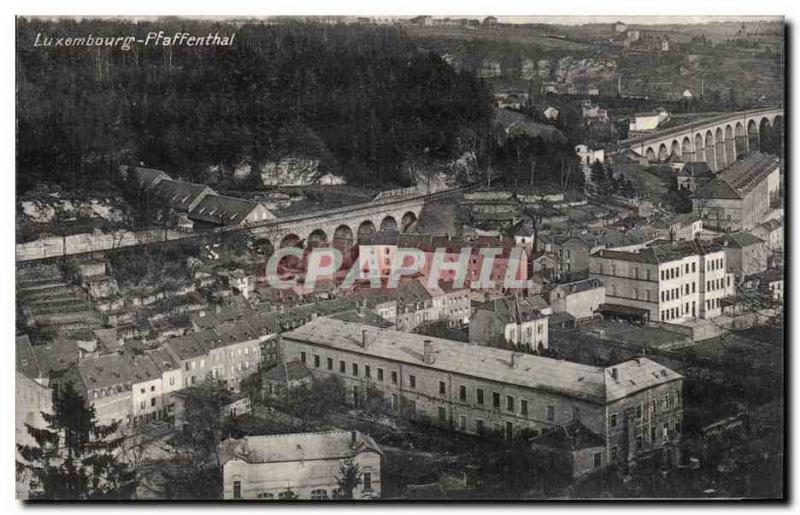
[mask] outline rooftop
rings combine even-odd
[[[231,460],[238,460],[250,463],[270,463],[302,461],[340,459],[350,457],[362,452],[375,452],[382,455],[381,449],[370,436],[357,431],[330,431],[319,433],[299,433],[256,436],[247,436],[239,440],[231,439],[224,440],[220,445],[220,462],[223,466]]]
[[[697,196],[704,198],[716,198],[735,199],[742,198],[751,191],[772,172],[780,166],[780,160],[775,156],[758,152],[754,152],[724,169],[717,174],[714,179],[698,191]]]
[[[711,244],[695,239],[697,240],[675,242],[662,244],[660,243],[630,251],[624,251],[612,249],[601,249],[593,255],[605,259],[610,259],[651,264],[655,264],[666,263],[679,260],[689,256],[700,255],[704,255],[722,250],[722,246],[715,244]]]
[[[289,381],[294,381],[312,378],[311,372],[303,364],[295,360],[287,363],[277,365],[266,372],[263,377],[266,380],[278,381],[282,382]]]
[[[260,203],[244,199],[219,195],[205,195],[190,213],[191,217],[211,222],[220,223],[224,225],[241,223],[247,216],[261,205]],[[265,219],[275,219],[274,215],[264,208],[267,218]]]
[[[522,354],[486,346],[469,345],[459,342],[396,331],[382,330],[369,326],[322,318],[318,319],[283,335],[284,339],[336,349],[439,370],[445,373],[454,373],[499,383],[512,384],[537,390],[551,392],[599,404],[611,403],[640,390],[682,378],[679,374],[643,357],[617,365],[617,380],[613,379],[609,369],[528,354]],[[423,364],[424,347],[426,339],[432,343],[434,359],[432,364]],[[362,347],[362,331],[366,332],[367,348]],[[516,364],[512,367],[512,355]]]

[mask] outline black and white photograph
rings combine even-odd
[[[584,501],[787,501],[788,335],[784,320],[787,210],[787,19],[777,15],[643,15],[621,7],[616,14],[536,15],[492,15],[503,6],[484,3],[485,14],[263,15],[172,15],[105,15],[14,15],[13,134],[7,232],[14,235],[13,306],[15,310],[15,498],[26,506],[39,501],[203,501],[225,506],[240,503],[580,502]]]

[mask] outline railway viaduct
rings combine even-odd
[[[782,127],[784,120],[784,112],[782,107],[770,107],[760,109],[728,113],[654,132],[654,133],[621,141],[620,148],[628,148],[647,158],[652,163],[665,161],[673,154],[677,155],[685,162],[706,162],[711,170],[716,172],[733,163],[737,158],[750,151],[761,149],[761,137],[773,128]]]
[[[230,231],[244,231],[254,235],[257,244],[270,254],[275,248],[290,246],[315,246],[326,242],[344,248],[354,245],[358,239],[366,238],[383,229],[394,229],[404,233],[419,217],[423,206],[431,200],[452,195],[468,187],[427,194],[406,195],[338,208],[285,217],[251,224],[221,227],[212,231],[202,231],[187,234],[171,230],[163,231],[158,229],[138,232],[121,231],[117,233],[99,235],[85,234],[63,237],[52,237],[16,245],[16,262],[29,262],[111,251],[121,248],[161,243],[169,241],[208,237]]]

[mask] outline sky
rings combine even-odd
[[[648,25],[659,24],[691,24],[715,22],[748,21],[778,21],[781,17],[771,16],[498,16],[498,21],[505,23],[539,23],[575,25],[594,23],[612,23],[618,21],[630,24]]]

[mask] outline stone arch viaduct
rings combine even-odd
[[[434,197],[442,197],[455,191],[451,190],[436,194],[410,197],[404,199],[377,201],[303,215],[281,218],[250,228],[250,232],[256,240],[257,244],[263,246],[265,250],[288,246],[314,246],[325,243],[343,247],[350,247],[359,239],[367,238],[382,229],[393,229],[404,233],[419,217],[423,206]]]
[[[686,162],[706,162],[711,170],[716,172],[731,164],[739,157],[749,151],[761,149],[761,137],[769,131],[784,124],[784,112],[782,106],[765,108],[717,115],[695,122],[677,126],[620,142],[620,148],[628,148],[647,158],[650,163],[666,161],[673,153]]]

